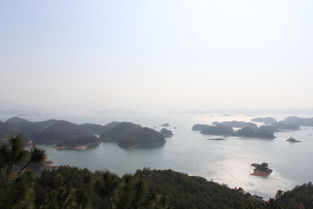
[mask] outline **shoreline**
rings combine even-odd
[[[99,146],[101,143],[100,141],[99,143],[95,143],[82,145],[76,145],[72,146],[71,144],[71,146],[63,145],[55,145],[53,148],[57,150],[74,150],[81,151],[89,149],[95,147]]]

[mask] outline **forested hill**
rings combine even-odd
[[[15,205],[23,205],[26,207],[19,207],[30,209],[34,208],[39,209],[114,209],[204,209],[286,209],[312,209],[313,193],[313,186],[309,184],[298,187],[276,200],[273,199],[268,202],[260,201],[248,195],[213,182],[209,182],[200,177],[193,177],[180,173],[169,170],[139,170],[133,175],[127,175],[120,177],[107,171],[102,171],[92,172],[86,169],[81,169],[69,167],[61,167],[54,170],[44,170],[39,178],[22,177],[25,179],[16,182],[14,188],[11,188],[7,194],[3,188],[0,191],[0,208],[11,209],[20,208]]]

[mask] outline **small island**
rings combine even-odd
[[[301,141],[294,139],[296,138],[291,137],[290,138],[285,141],[287,141],[292,143],[301,142]]]
[[[173,136],[173,132],[172,131],[165,128],[163,128],[160,130],[160,134],[165,138],[169,138]]]
[[[208,140],[218,141],[227,140],[225,138],[208,138]]]
[[[195,124],[194,126],[193,124],[192,130],[195,131],[201,131],[206,128],[211,126],[207,125],[208,124]]]
[[[270,175],[273,171],[273,170],[268,168],[268,164],[263,162],[263,163],[260,164],[254,163],[250,165],[254,167],[254,171],[251,175],[255,176],[259,176],[266,177]]]
[[[169,123],[165,123],[159,126],[163,127],[169,127],[171,125]]]

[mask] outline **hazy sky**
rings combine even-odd
[[[75,107],[87,107],[99,109],[164,110],[180,110],[222,108],[313,108],[313,0],[307,0],[131,0],[4,0],[0,0],[0,100],[12,101],[49,108],[75,104]]]

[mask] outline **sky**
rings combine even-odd
[[[0,0],[0,100],[16,102],[31,106],[60,109],[67,107],[100,110],[126,110],[161,111],[224,109],[247,108],[252,109],[313,108],[313,1],[309,0],[141,0],[26,0]]]

